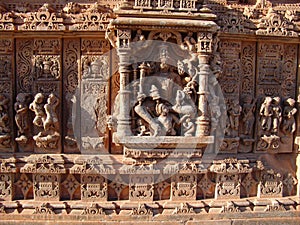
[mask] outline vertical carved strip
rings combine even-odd
[[[14,61],[14,56],[13,39],[2,39],[0,42],[0,123],[0,152],[14,152],[13,131],[13,93],[14,69],[13,65]]]
[[[92,42],[97,43],[97,40],[92,40],[88,41],[82,38],[81,49],[82,52],[81,59],[82,78],[80,84],[80,109],[76,115],[80,117],[80,132],[81,152],[86,152],[90,153],[95,152],[105,152],[106,150],[107,137],[108,137],[106,128],[108,101],[108,83],[110,71],[109,55],[107,54],[101,54],[91,51],[88,43]],[[101,45],[103,49],[98,51],[102,53],[106,50],[106,45]]]
[[[240,95],[241,104],[242,108],[239,131],[241,140],[239,148],[239,152],[245,152],[243,153],[251,152],[254,141],[253,134],[254,136],[253,127],[254,129],[255,115],[256,105],[254,85],[255,79],[255,70],[256,42],[242,42],[241,57],[241,70],[242,68],[240,87],[241,92]]]
[[[17,39],[16,42],[16,86],[17,88],[16,93],[16,97],[14,107],[16,115],[15,117],[15,121],[17,128],[17,134],[16,141],[18,145],[18,150],[21,152],[32,152],[34,147],[34,143],[32,137],[33,126],[32,123],[32,114],[29,109],[29,105],[32,100],[32,91],[33,83],[34,79],[32,73],[33,44],[33,39]]]
[[[65,39],[64,42],[63,56],[64,60],[63,65],[64,65],[63,72],[63,97],[64,95],[63,102],[64,100],[63,107],[63,121],[64,127],[63,125],[64,141],[63,139],[64,145],[64,153],[78,153],[79,151],[75,137],[73,128],[72,119],[72,113],[76,113],[71,110],[76,99],[75,95],[78,87],[78,76],[79,76],[78,72],[79,68],[78,61],[80,57],[80,39]]]
[[[220,147],[220,152],[225,153],[235,153],[238,151],[240,138],[239,137],[239,130],[240,122],[239,124],[242,109],[240,105],[239,97],[240,95],[240,89],[239,84],[241,80],[240,75],[242,72],[241,61],[240,57],[241,47],[241,41],[232,41],[222,40],[220,43],[220,55],[222,59],[223,63],[223,71],[219,79],[220,85],[224,95],[227,108],[227,118],[225,132],[225,137]]]

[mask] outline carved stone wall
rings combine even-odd
[[[0,213],[4,221],[28,218],[43,220],[53,219],[62,223],[68,221],[112,222],[125,221],[166,221],[186,223],[191,218],[197,223],[230,218],[234,221],[250,218],[260,222],[265,218],[293,224],[292,218],[299,222],[299,209],[300,177],[298,149],[299,139],[299,48],[300,4],[295,2],[285,3],[278,1],[231,1],[221,0],[199,1],[189,0],[147,1],[52,1],[48,4],[38,0],[23,3],[13,0],[8,3],[0,2]]]

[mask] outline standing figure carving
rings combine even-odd
[[[50,94],[47,100],[47,104],[44,106],[46,114],[46,118],[44,124],[44,130],[47,131],[51,130],[58,131],[59,131],[59,124],[58,117],[56,111],[57,108],[59,104],[59,100],[54,94]]]
[[[295,100],[291,98],[287,98],[284,103],[283,116],[283,120],[282,129],[283,133],[287,134],[291,134],[295,132],[296,128],[296,124],[294,116],[296,114],[297,110],[295,107]]]
[[[273,99],[273,103],[272,112],[273,110],[272,117],[272,133],[276,134],[278,131],[282,118],[282,110],[280,105],[280,101],[281,101],[280,97],[274,97]]]
[[[29,106],[30,110],[31,110],[35,113],[35,117],[33,121],[33,124],[39,127],[43,127],[44,122],[46,117],[45,113],[43,109],[44,109],[44,95],[41,93],[39,93],[35,95],[34,100]]]
[[[15,119],[15,120],[18,130],[17,134],[18,136],[14,139],[19,143],[21,143],[26,144],[28,140],[30,131],[29,116],[29,106],[30,96],[27,94],[23,93],[19,93],[16,98],[16,103],[15,101],[14,108],[16,112]]]
[[[238,130],[239,124],[239,118],[241,114],[242,110],[242,108],[239,104],[239,103],[238,99],[234,99],[231,104],[228,111],[229,115],[229,117],[230,127],[234,130]]]
[[[244,101],[242,112],[242,121],[244,125],[242,130],[243,134],[248,135],[252,135],[252,131],[255,120],[255,116],[254,114],[256,107],[256,101],[255,101],[249,96],[245,96]]]
[[[268,97],[265,97],[264,101],[261,106],[260,109],[259,113],[261,117],[261,126],[263,131],[269,131],[271,130],[272,122],[272,117],[273,113],[272,106],[272,98],[267,96]]]
[[[35,117],[32,123],[38,127],[43,128],[43,130],[33,137],[37,147],[43,149],[54,149],[58,147],[58,143],[60,138],[59,129],[59,124],[58,117],[56,111],[59,104],[59,99],[52,93],[48,96],[46,105],[43,104],[44,99],[44,95],[42,93],[38,93],[35,97],[33,102],[29,105],[30,110],[35,111]]]

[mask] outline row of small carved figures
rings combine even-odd
[[[29,110],[33,111],[35,115],[32,123],[40,132],[32,138],[36,141],[36,146],[43,148],[55,148],[60,137],[59,132],[59,125],[58,116],[56,110],[59,104],[59,100],[53,93],[49,94],[45,104],[45,95],[41,93],[36,94],[33,101],[31,103],[31,95],[24,93],[19,93],[16,98],[16,101],[14,105],[15,113],[15,122],[18,129],[16,140],[19,144],[24,145],[28,143],[31,134],[31,125],[30,120],[31,116]],[[8,109],[9,103],[9,99],[4,95],[0,93],[0,147],[4,147],[8,148],[11,147],[11,132],[9,116]]]
[[[284,100],[277,96],[274,97],[266,96],[260,105],[258,114],[259,118],[259,126],[262,134],[271,135],[277,135],[280,129],[285,135],[288,135],[294,133],[296,129],[296,125],[295,116],[297,110],[295,106],[296,101],[292,98],[288,98]],[[239,131],[239,124],[240,120],[243,124],[243,126],[241,129],[241,133],[245,135],[251,135],[253,130],[255,119],[256,102],[251,99],[246,97],[244,100],[243,106],[240,106],[238,100],[233,100],[229,106],[227,110],[228,114],[228,119],[225,131],[225,135],[230,136],[232,130]]]

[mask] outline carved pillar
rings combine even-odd
[[[209,75],[213,73],[212,72],[209,65],[209,57],[212,51],[211,44],[212,46],[212,35],[211,33],[203,32],[199,32],[198,35],[198,43],[197,43],[199,66],[199,73],[198,71],[199,79],[198,77],[199,87],[198,91],[199,99],[199,104],[198,108],[202,114],[197,118],[196,122],[197,126],[196,131],[196,136],[198,136],[209,135],[210,129],[210,121],[208,113],[208,101],[207,97],[209,93],[208,86],[208,81]]]
[[[15,161],[11,158],[12,159],[2,159],[0,162],[1,162],[0,167],[0,201],[11,201],[13,200],[14,192],[13,186],[14,178],[14,173],[16,173]]]
[[[131,122],[129,112],[130,112],[129,103],[130,92],[128,89],[128,80],[130,72],[130,69],[128,68],[129,64],[130,48],[129,44],[131,36],[130,30],[118,30],[118,36],[117,40],[119,48],[118,47],[119,65],[120,80],[119,101],[119,111],[117,127],[117,135],[120,136],[130,136],[131,134],[131,127],[130,129]]]

